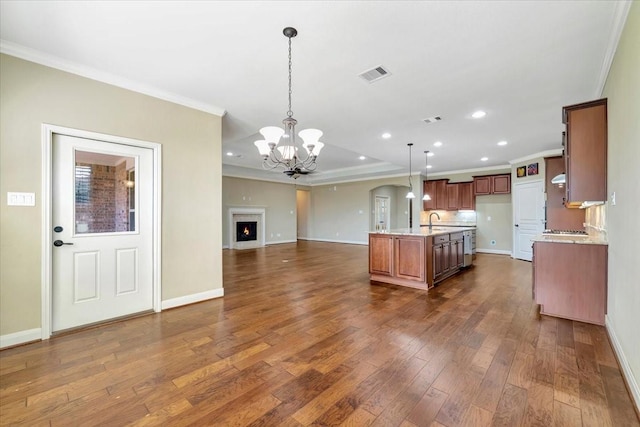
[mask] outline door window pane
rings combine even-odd
[[[135,158],[118,156],[91,152],[75,151],[75,230],[77,234],[122,232],[135,231]]]

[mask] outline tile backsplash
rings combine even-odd
[[[605,204],[586,208],[585,217],[585,229],[590,236],[594,236],[607,241],[606,217],[607,203]]]
[[[448,211],[439,210],[435,211],[421,211],[420,216],[420,224],[424,225],[428,224],[430,212],[437,212],[440,217],[440,221],[437,221],[440,225],[454,224],[461,225],[476,225],[477,217],[475,211]],[[437,218],[434,215],[433,219],[435,223]]]

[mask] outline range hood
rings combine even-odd
[[[551,181],[552,184],[556,185],[561,184],[565,184],[566,182],[565,174],[563,173],[555,176]]]

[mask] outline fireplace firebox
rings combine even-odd
[[[257,221],[246,222],[242,222],[238,221],[236,224],[236,239],[238,242],[249,241],[253,241],[257,240]]]

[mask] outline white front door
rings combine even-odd
[[[153,309],[153,153],[150,149],[63,135],[53,134],[52,215],[53,229],[49,230],[53,247],[52,264],[52,332],[59,331]]]
[[[537,235],[542,233],[544,229],[544,193],[542,181],[532,181],[514,185],[514,199],[513,203],[514,217],[514,258],[532,261],[532,239]]]

